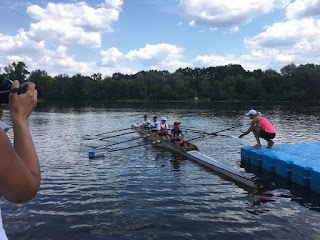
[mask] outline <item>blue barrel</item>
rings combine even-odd
[[[241,150],[241,160],[250,162],[251,154],[252,147],[242,147]]]
[[[311,174],[310,187],[311,191],[318,193],[320,193],[320,168],[315,169],[311,170]]]
[[[289,160],[284,160],[278,158],[278,157],[276,158],[275,159],[276,165],[275,170],[277,175],[285,179],[291,180],[292,171],[292,167],[293,161]]]
[[[299,162],[301,163],[293,163],[292,166],[292,170],[291,181],[301,186],[309,189],[310,188],[311,176],[311,170],[314,168],[307,166],[303,165],[303,163]]]
[[[261,167],[262,165],[262,160],[263,152],[264,151],[255,149],[251,151],[251,155],[250,160],[251,164],[256,165],[254,166]]]
[[[277,156],[273,154],[269,154],[271,155],[263,155],[262,158],[262,168],[267,171],[271,173],[275,173],[276,171],[276,162]]]
[[[95,152],[89,152],[88,155],[89,159],[94,159],[95,157]]]

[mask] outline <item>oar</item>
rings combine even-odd
[[[113,149],[108,150],[106,151],[100,152],[96,152],[92,151],[88,153],[88,155],[89,159],[93,159],[97,157],[102,157],[106,156],[103,154],[108,153],[118,151],[124,150],[137,147],[149,145],[149,141],[148,143],[145,143],[136,145],[123,148]],[[161,139],[153,141],[152,144],[157,144],[163,142],[165,142],[177,139],[179,138],[170,138],[172,139],[160,140]]]
[[[186,132],[199,133],[201,133],[205,135],[211,135],[220,136],[233,138],[237,139],[240,137],[236,136],[229,135],[223,134],[217,134],[219,133],[211,134],[204,131],[196,131],[188,129],[187,128]]]
[[[108,134],[122,131],[132,129],[131,127],[129,128],[119,129],[117,130],[106,132],[93,135],[84,135],[87,136],[98,136]]]
[[[117,137],[130,134],[135,133],[137,132],[135,131],[130,131],[132,132],[128,132],[120,134],[109,136],[104,137],[100,138],[99,139],[99,140],[103,140],[115,137]],[[93,137],[91,138],[87,137],[89,138],[84,138],[84,140],[93,140],[98,138]]]
[[[100,133],[95,136],[98,136],[112,133],[123,131],[127,130],[132,129],[131,126],[130,128],[126,128],[112,131],[101,133]]]
[[[217,134],[217,136],[228,137],[236,139],[240,139],[238,138],[240,137],[231,135],[221,134]]]
[[[148,143],[142,143],[144,144],[140,144],[128,147],[115,149],[105,151],[101,152],[96,152],[92,151],[88,153],[89,160],[90,159],[92,159],[98,157],[104,157],[105,155],[103,154],[108,153],[109,153],[122,150],[128,149],[136,147],[144,146],[150,144]]]
[[[213,136],[211,135],[215,136],[219,136],[218,133],[230,130],[236,127],[234,126],[224,129],[214,132],[210,133],[205,133],[204,135],[197,137],[189,139],[186,141],[190,141],[199,139],[204,138],[208,136]]]
[[[197,130],[186,128],[181,127],[181,129],[186,131],[187,132],[197,133],[201,133],[205,134],[208,132],[205,131]]]
[[[133,131],[129,132],[116,135],[108,136],[101,138],[98,140],[103,140],[111,138],[125,135],[129,134],[136,133],[136,131]]]
[[[128,142],[136,140],[150,136],[150,134],[146,134],[148,135],[145,135],[138,137],[123,141],[107,145],[98,147],[93,147],[95,150],[104,149],[109,147],[112,146]]]

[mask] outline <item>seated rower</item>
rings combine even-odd
[[[150,127],[151,122],[148,118],[147,114],[144,115],[144,120],[142,125],[140,126],[146,129],[149,129]]]
[[[165,122],[167,121],[166,117],[161,117],[160,129],[158,133],[158,134],[161,138],[163,140],[170,139],[170,136],[168,135],[170,135],[168,131],[169,127],[167,123]]]
[[[185,135],[180,128],[180,126],[181,122],[174,122],[174,127],[171,131],[171,138],[172,138],[171,142],[178,146],[185,148],[187,148],[187,143],[185,141],[186,136]]]
[[[160,124],[158,120],[156,119],[158,119],[157,116],[154,116],[152,121],[151,122],[149,130],[153,133],[158,133],[156,132],[160,131]]]

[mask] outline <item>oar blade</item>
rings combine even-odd
[[[91,151],[91,152],[88,153],[88,155],[89,159],[93,159],[101,157],[102,157],[106,156],[104,154],[104,152],[99,153]]]
[[[101,135],[113,133],[127,130],[131,129],[131,127],[129,128],[119,129],[107,132],[97,134],[94,136],[100,136]]]

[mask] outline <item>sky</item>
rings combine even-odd
[[[0,28],[0,73],[3,73],[3,67],[18,61],[24,61],[29,71],[44,70],[51,76],[62,74],[72,75],[79,74],[90,76],[98,72],[105,76],[110,76],[114,73],[132,74],[144,70],[166,70],[173,72],[180,68],[199,68],[232,64],[240,64],[244,69],[252,71],[256,69],[272,69],[278,71],[283,67],[292,63],[297,65],[309,63],[320,64],[320,0],[104,0],[65,1],[59,0],[31,0],[27,1],[9,0],[0,0],[0,14],[2,21]]]

